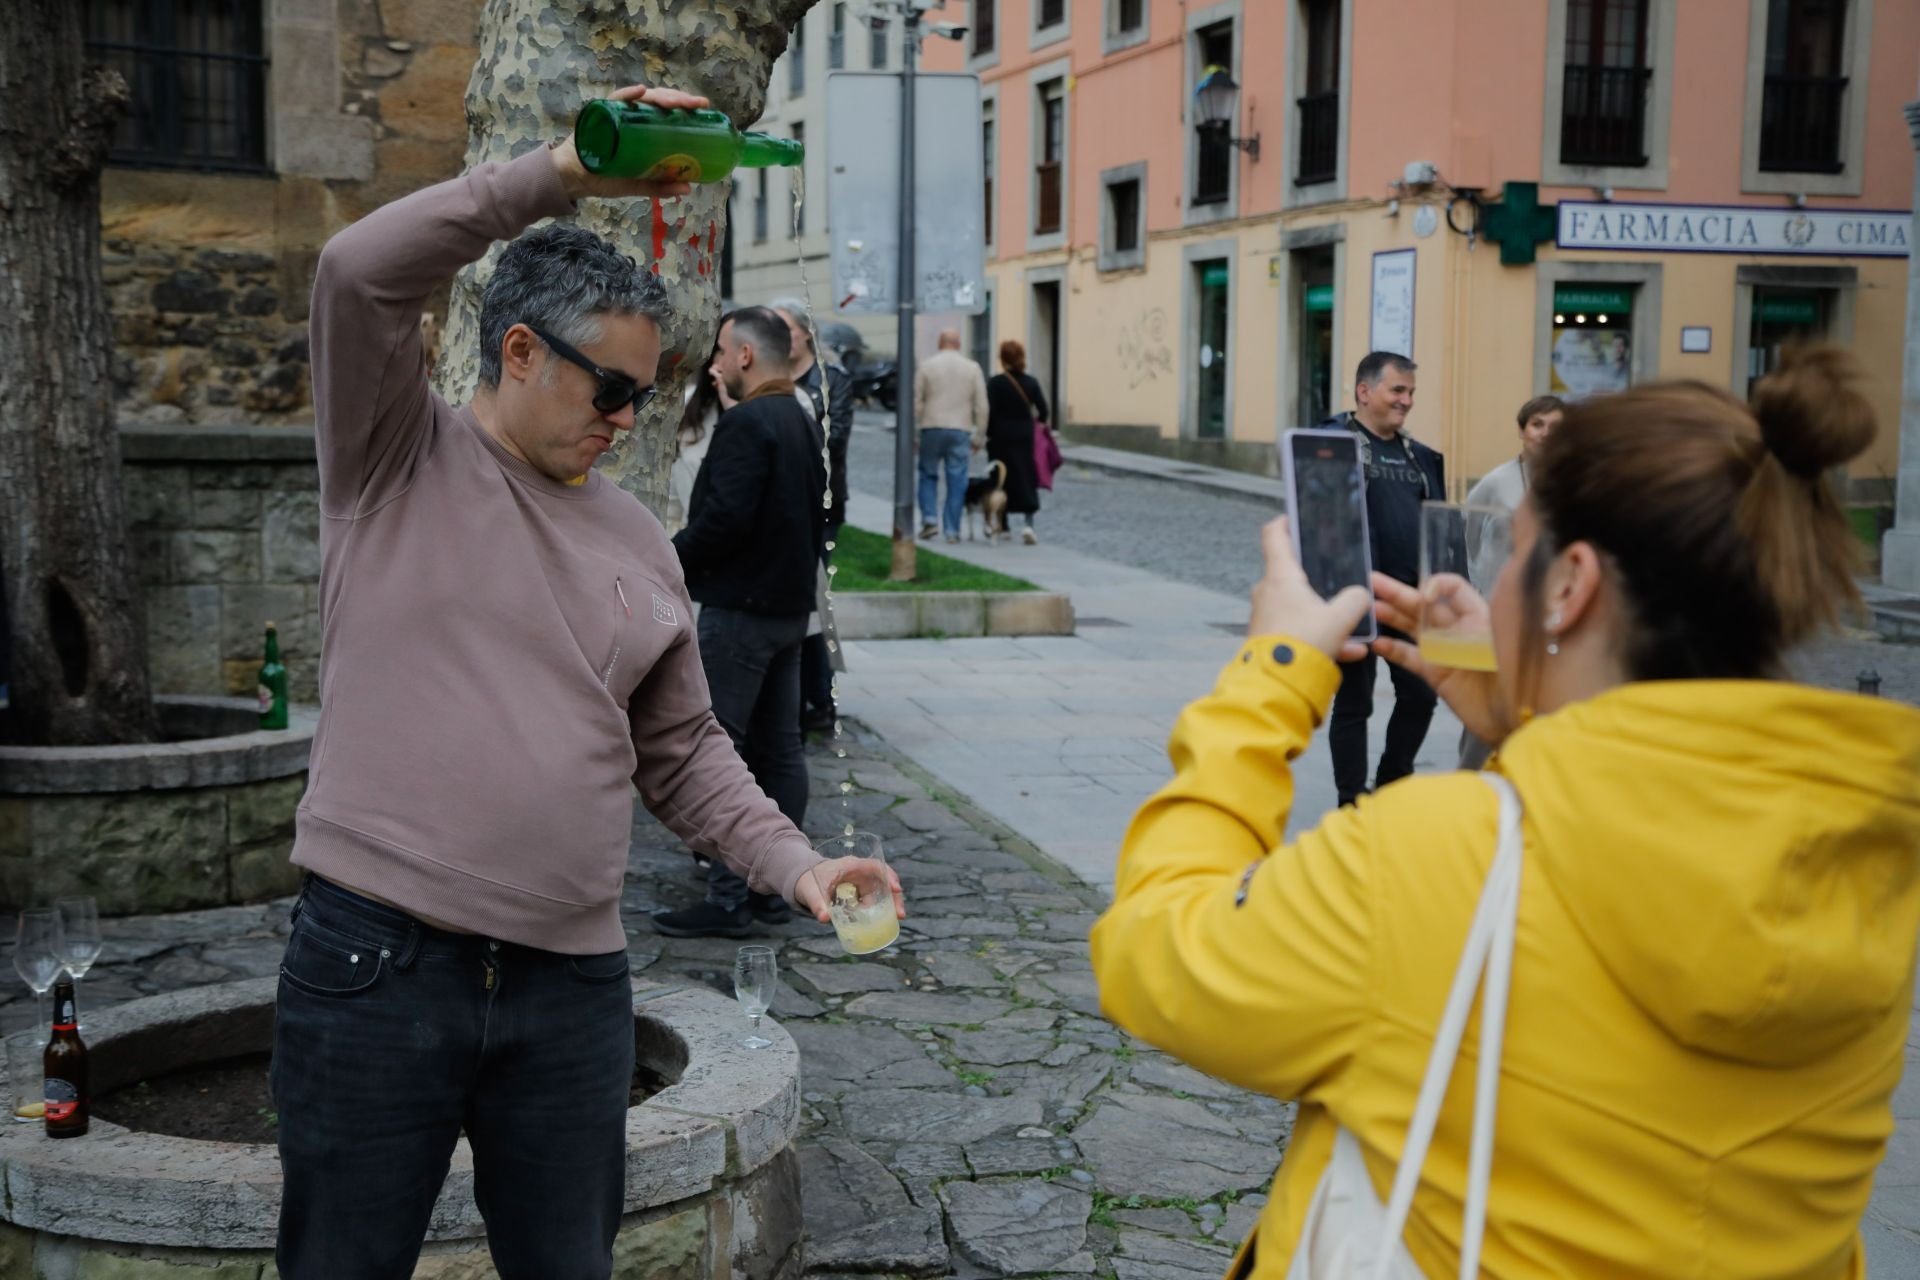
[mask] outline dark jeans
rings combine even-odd
[[[716,717],[761,788],[797,828],[803,822],[808,798],[808,778],[800,729],[801,655],[807,624],[807,615],[761,615],[708,606],[701,610],[697,630],[700,654]],[[716,858],[710,864],[707,900],[729,910],[737,909],[750,898],[747,883]]]
[[[1333,703],[1329,739],[1339,803],[1348,804],[1367,791],[1368,721],[1373,708],[1377,655],[1370,654],[1356,662],[1341,664],[1342,679]],[[1375,787],[1382,787],[1413,772],[1415,758],[1425,738],[1437,704],[1437,695],[1422,679],[1403,669],[1388,663],[1395,694],[1394,707],[1388,723],[1384,749],[1377,768]],[[1404,635],[1382,627],[1382,634],[1408,640]]]
[[[473,1150],[476,1197],[495,1267],[503,1280],[603,1280],[612,1273],[612,1247],[624,1203],[625,1125],[634,1060],[632,1004],[626,952],[568,956],[436,929],[317,878],[310,878],[295,911],[279,984],[271,1074],[284,1181],[276,1264],[284,1280],[404,1280],[411,1276],[458,1137],[464,1130]]]

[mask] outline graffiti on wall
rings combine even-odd
[[[1130,389],[1173,372],[1173,356],[1167,341],[1167,319],[1163,308],[1155,307],[1138,316],[1120,331],[1116,351],[1120,366],[1125,371]]]

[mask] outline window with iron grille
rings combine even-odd
[[[1632,167],[1644,167],[1648,162],[1645,134],[1651,69],[1647,64],[1648,0],[1568,0],[1561,131],[1561,160],[1563,164]]]
[[[828,65],[830,70],[843,69],[845,64],[846,30],[846,5],[842,3],[835,3],[832,9],[828,56]]]
[[[889,62],[889,50],[891,35],[891,20],[877,17],[871,20],[869,59],[871,68],[878,70],[885,69]]]
[[[1064,134],[1064,83],[1055,78],[1040,86],[1039,94],[1041,110],[1040,131],[1040,160],[1036,167],[1036,192],[1034,227],[1035,234],[1054,234],[1062,230]]]
[[[84,0],[88,52],[93,59],[121,73],[131,91],[131,108],[116,126],[109,159],[119,165],[249,172],[266,172],[266,72],[260,0]]]
[[[1231,122],[1224,121],[1216,124],[1203,124],[1196,127],[1194,187],[1190,203],[1195,206],[1226,203],[1231,198],[1234,150],[1231,143]],[[1231,71],[1234,64],[1234,24],[1229,21],[1204,28],[1196,33],[1196,84],[1208,67],[1218,66]]]
[[[984,198],[983,221],[983,241],[991,245],[994,237],[994,201],[996,161],[995,147],[996,133],[995,103],[991,101],[982,102],[982,145]]]
[[[788,51],[789,83],[787,96],[796,98],[804,95],[806,79],[805,17],[795,24],[792,31]]]
[[[754,210],[753,238],[755,244],[763,244],[767,242],[769,234],[770,210],[769,177],[768,170],[762,167],[755,170],[756,178],[756,196]]]
[[[975,57],[994,52],[996,46],[996,24],[998,0],[974,0],[972,8],[972,53]]]
[[[1066,0],[1037,0],[1038,19],[1036,27],[1043,29],[1057,25],[1065,21],[1066,13]]]
[[[1848,0],[1772,0],[1769,5],[1761,127],[1760,169],[1775,172],[1840,173],[1845,167],[1842,139],[1845,96],[1849,80],[1843,73]]]
[[[1305,0],[1304,11],[1305,54],[1305,95],[1298,99],[1299,134],[1295,181],[1298,186],[1310,186],[1335,180],[1338,172],[1340,29],[1340,0]]]

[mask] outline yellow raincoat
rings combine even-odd
[[[1493,766],[1515,782],[1525,806],[1525,855],[1483,1269],[1494,1277],[1863,1277],[1857,1229],[1889,1133],[1911,1012],[1920,899],[1920,712],[1896,703],[1784,683],[1687,681],[1627,685],[1535,721],[1510,737]],[[1170,741],[1176,776],[1133,820],[1120,857],[1114,902],[1091,933],[1104,1010],[1118,1024],[1216,1077],[1303,1105],[1268,1204],[1234,1274],[1282,1278],[1339,1124],[1356,1134],[1383,1202],[1473,910],[1495,850],[1497,799],[1473,774],[1416,776],[1389,787],[1280,847],[1293,796],[1289,769],[1332,700],[1339,669],[1303,643],[1271,636],[1247,642],[1211,694],[1185,710]],[[1456,1271],[1474,1071],[1456,1069],[1404,1238],[1421,1268],[1435,1277]]]

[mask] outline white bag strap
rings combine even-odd
[[[1521,804],[1517,793],[1507,779],[1485,772],[1480,776],[1496,791],[1500,804],[1497,852],[1483,888],[1433,1046],[1382,1225],[1382,1236],[1375,1254],[1374,1280],[1387,1280],[1403,1231],[1483,971],[1486,976],[1459,1276],[1465,1280],[1477,1277],[1484,1230],[1496,1114],[1499,1072],[1516,927],[1522,857]]]

